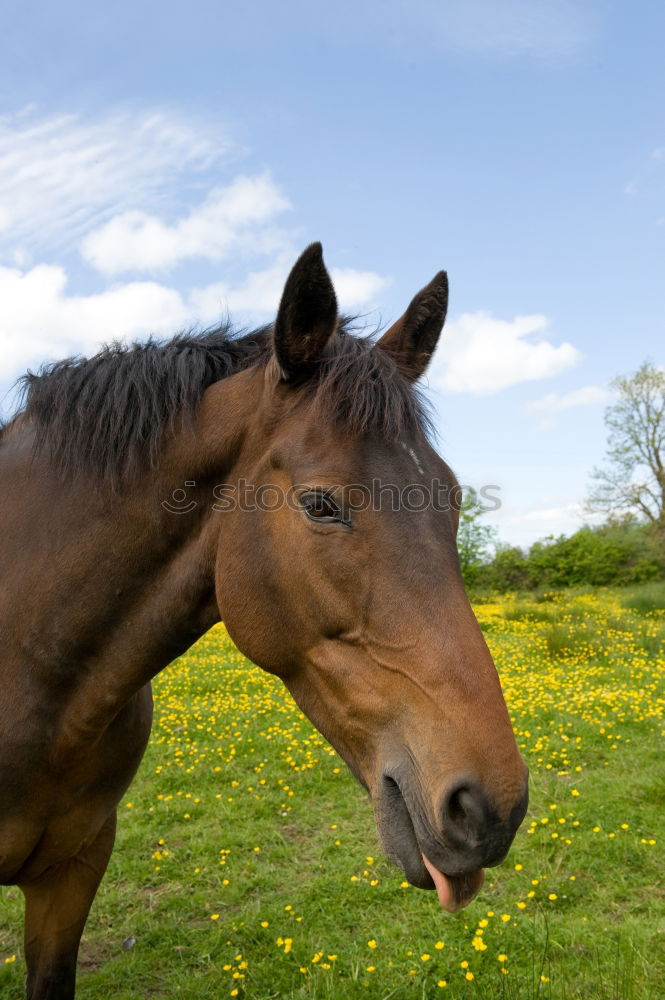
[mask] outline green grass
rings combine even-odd
[[[531,771],[531,806],[506,863],[490,872],[478,899],[456,917],[443,914],[434,895],[403,886],[403,878],[379,853],[369,802],[334,753],[299,713],[280,684],[243,660],[221,629],[214,630],[158,679],[154,735],[141,771],[122,805],[116,849],[87,927],[81,951],[79,1000],[203,1000],[231,996],[254,1000],[282,997],[323,1000],[454,997],[476,1000],[660,1000],[665,994],[665,885],[662,877],[664,830],[665,614],[625,593],[552,594],[542,603],[510,596],[476,607],[500,671],[519,742]],[[0,896],[0,998],[20,998],[24,976],[20,940],[20,893],[4,888]]]
[[[627,590],[622,601],[622,606],[627,609],[636,611],[644,614],[652,612],[665,610],[665,581],[654,581]]]

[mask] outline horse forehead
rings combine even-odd
[[[412,444],[405,441],[401,441],[400,444],[402,448],[410,458],[418,473],[422,475],[424,474],[424,466],[421,457],[418,453],[417,448]]]
[[[448,470],[439,455],[425,441],[409,436],[389,440],[379,435],[348,435],[341,428],[323,426],[312,423],[301,425],[296,423],[284,428],[284,434],[273,453],[277,458],[276,464],[286,466],[295,475],[334,472],[343,479],[358,481],[379,476],[393,478],[397,481],[416,479],[420,480],[435,472],[443,479]]]

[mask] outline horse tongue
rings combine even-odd
[[[454,901],[454,895],[450,881],[446,875],[435,868],[424,854],[422,854],[423,861],[434,883],[441,906],[450,912],[455,912],[456,908]]]
[[[441,906],[449,912],[454,913],[468,904],[478,892],[484,879],[484,873],[482,869],[467,876],[450,877],[440,872],[423,853],[423,861],[434,883]]]

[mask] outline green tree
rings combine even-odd
[[[522,548],[502,543],[497,543],[495,556],[487,568],[486,578],[490,587],[502,592],[513,590],[522,590],[530,588],[533,584],[531,571],[527,555]]]
[[[634,374],[616,378],[611,384],[617,395],[617,401],[606,408],[605,421],[608,432],[608,445],[605,467],[594,470],[592,475],[595,482],[587,502],[589,510],[606,514],[614,519],[633,514],[649,522],[665,537],[665,371],[646,361]]]
[[[469,497],[465,497],[460,512],[460,520],[457,538],[457,544],[462,574],[466,585],[470,587],[476,586],[481,582],[483,571],[489,560],[491,548],[496,538],[496,529],[489,525],[483,524],[481,520],[483,511],[478,505],[475,495],[472,491]]]

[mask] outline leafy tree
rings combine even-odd
[[[529,589],[532,585],[532,576],[527,554],[519,546],[512,546],[499,542],[496,546],[496,552],[484,575],[484,579],[491,588],[502,592],[507,591]]]
[[[611,384],[617,395],[617,401],[606,408],[605,420],[608,436],[607,465],[603,468],[593,470],[595,485],[587,501],[590,510],[604,513],[613,518],[629,515],[636,515],[654,525],[660,535],[665,539],[665,371],[646,361],[634,374],[616,378]]]
[[[460,520],[457,538],[457,544],[462,574],[466,585],[472,587],[477,586],[481,581],[484,567],[488,564],[490,548],[496,537],[496,529],[480,521],[484,510],[478,506],[476,496],[472,493],[464,499],[460,512]]]

